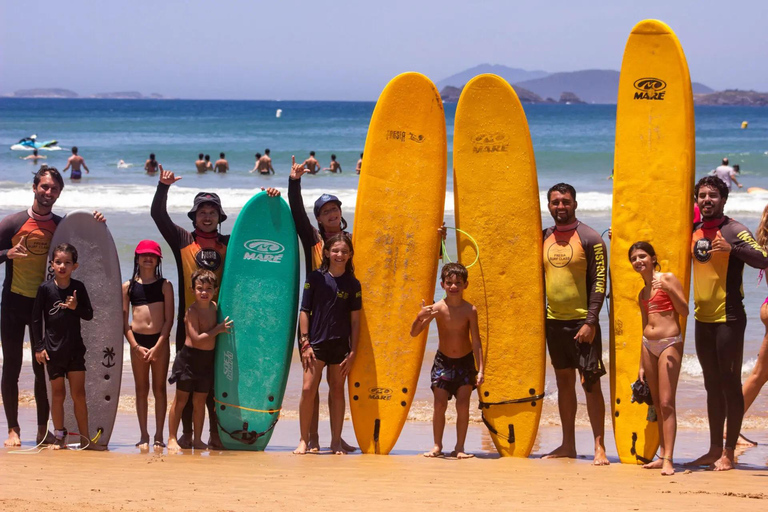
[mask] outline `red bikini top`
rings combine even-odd
[[[647,314],[660,313],[674,310],[674,306],[668,294],[662,290],[658,288],[649,300],[641,299],[644,307],[646,310]]]

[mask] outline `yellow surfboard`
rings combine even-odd
[[[642,339],[642,320],[637,298],[643,284],[642,278],[633,269],[628,259],[628,249],[635,241],[649,241],[654,247],[663,272],[671,272],[681,280],[686,298],[689,294],[695,153],[694,110],[689,72],[681,45],[670,27],[658,20],[644,20],[633,28],[625,49],[618,92],[610,264],[611,290],[611,394],[614,432],[619,456],[623,463],[640,464],[653,458],[659,444],[658,421],[649,421],[649,406],[631,403],[631,386],[638,376]]]
[[[485,362],[485,382],[478,390],[482,415],[500,455],[527,457],[531,452],[537,433],[542,407],[545,371],[545,339],[544,294],[542,275],[542,233],[538,183],[533,149],[525,113],[513,88],[500,76],[486,74],[475,77],[464,87],[456,109],[454,137],[454,190],[456,226],[476,240],[480,253],[476,263],[469,268],[469,284],[464,298],[477,307]],[[457,242],[461,262],[469,266],[477,257],[475,246],[468,237],[458,231]],[[513,197],[515,208],[508,208]]]
[[[429,304],[434,295],[440,239],[437,230],[442,221],[445,201],[447,156],[445,119],[440,93],[428,78],[418,73],[405,73],[394,78],[386,87],[379,98],[370,123],[364,150],[366,163],[359,182],[354,223],[355,272],[363,291],[363,309],[358,353],[348,380],[351,413],[357,440],[364,453],[388,454],[395,445],[412,404],[425,350],[427,331],[415,338],[410,337],[410,328],[424,298]]]

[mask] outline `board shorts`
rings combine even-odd
[[[149,334],[144,334],[133,332],[134,338],[138,345],[145,348],[151,349],[155,346],[161,335],[161,333]]]
[[[478,372],[476,370],[474,356],[471,352],[459,358],[451,358],[446,356],[438,350],[435,355],[434,362],[430,373],[431,387],[433,391],[437,388],[447,391],[451,397],[456,396],[459,389],[463,386],[471,385],[473,390],[476,388],[477,376]]]
[[[80,170],[72,170],[70,176],[71,179],[81,179],[82,177],[82,171]]]
[[[80,349],[76,349],[67,356],[61,357],[54,353],[48,353],[50,360],[46,362],[46,367],[50,381],[59,378],[66,377],[69,372],[86,371],[85,358],[84,358],[86,350],[84,346]]]
[[[585,390],[589,392],[593,384],[599,380],[606,372],[602,359],[602,349],[601,332],[599,324],[595,325],[595,335],[592,343],[579,343],[574,339],[579,330],[584,324],[586,320],[564,320],[546,319],[546,341],[552,365],[555,370],[571,369],[577,369],[581,377],[581,383]]]
[[[332,339],[310,344],[317,360],[323,361],[326,365],[337,365],[344,361],[350,351],[349,343],[348,340],[336,339]]]
[[[177,354],[174,362],[169,380],[170,385],[176,383],[177,390],[191,393],[209,393],[213,386],[214,366],[214,350],[203,350],[194,348],[184,345],[181,350]]]

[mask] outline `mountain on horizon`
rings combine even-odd
[[[511,84],[524,81],[538,79],[548,76],[550,73],[541,70],[531,71],[499,65],[489,64],[485,63],[450,76],[439,81],[435,84],[440,91],[447,86],[451,86],[461,88],[470,80],[476,76],[481,74],[490,73],[500,76],[506,80]]]
[[[525,88],[545,98],[559,98],[563,92],[571,92],[587,103],[610,104],[616,104],[620,72],[613,70],[582,70],[584,71],[564,72],[554,73],[542,78],[524,81],[514,84]],[[710,87],[697,82],[692,82],[692,90],[694,94],[708,94],[714,92]]]
[[[585,70],[579,71],[550,73],[543,71],[530,71],[498,65],[483,64],[473,68],[460,72],[436,83],[440,91],[447,85],[461,88],[474,76],[484,73],[494,73],[506,79],[510,84],[524,88],[540,96],[545,99],[550,98],[557,100],[565,92],[573,93],[579,98],[587,103],[608,104],[616,104],[620,72],[613,70]],[[692,89],[694,94],[708,94],[715,91],[709,87],[697,82],[692,82]],[[532,73],[539,76],[530,76]]]

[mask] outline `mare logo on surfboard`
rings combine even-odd
[[[245,242],[244,246],[247,251],[244,255],[243,259],[248,260],[263,261],[275,263],[280,263],[282,259],[285,249],[283,245],[274,241],[261,239],[256,239]]]
[[[651,100],[663,100],[665,94],[666,82],[657,78],[652,78],[642,78],[635,81],[633,86],[640,92],[635,92],[634,99]]]

